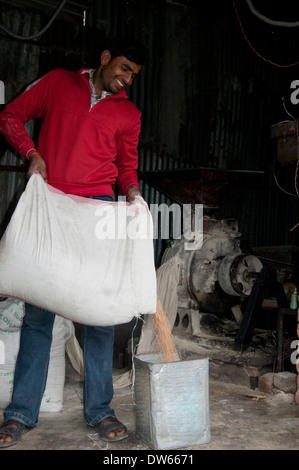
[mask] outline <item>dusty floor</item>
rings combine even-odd
[[[294,403],[294,398],[292,394],[280,392],[268,394],[262,394],[245,386],[226,383],[222,381],[210,380],[209,387],[209,396],[211,439],[208,444],[181,449],[182,453],[187,451],[194,456],[198,455],[198,450],[295,450],[299,449],[299,406]],[[119,387],[119,375],[121,371],[117,369],[115,379],[116,386],[113,404],[117,417],[127,425],[129,432],[129,438],[119,443],[107,444],[99,439],[84,423],[82,417],[82,383],[79,376],[69,363],[67,363],[63,410],[57,413],[41,413],[39,423],[37,427],[24,435],[20,444],[5,450],[90,450],[103,451],[102,455],[97,454],[97,459],[104,459],[104,456],[121,455],[121,451],[126,451],[125,455],[140,455],[152,453],[157,452],[150,449],[135,433],[135,408],[131,385]],[[180,449],[170,451],[171,454],[180,453]]]

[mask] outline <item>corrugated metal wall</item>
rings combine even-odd
[[[35,44],[31,41],[26,42],[17,40],[12,37],[7,37],[1,34],[0,39],[0,80],[4,81],[5,97],[5,102],[11,100],[26,84],[35,79],[38,74],[40,50],[39,44]],[[21,194],[25,187],[25,171],[13,171],[9,170],[10,167],[23,166],[24,162],[14,150],[10,149],[1,134],[1,156],[0,165],[7,168],[0,172],[0,235],[1,235]],[[11,8],[7,8],[3,5],[1,9],[1,23],[6,25],[6,27],[16,35],[22,35],[26,36],[37,32],[42,28],[42,24],[40,15],[31,13],[29,15],[26,11]],[[28,123],[27,127],[28,132],[32,132],[32,123]]]
[[[237,217],[244,239],[253,245],[298,244],[298,230],[289,231],[299,220],[297,197],[290,196],[278,189],[272,174],[272,166],[275,159],[275,149],[270,137],[271,124],[290,118],[282,107],[281,96],[288,96],[290,82],[298,77],[298,68],[278,68],[262,60],[251,50],[242,33],[230,0],[204,2],[161,0],[94,0],[87,12],[85,28],[80,19],[65,14],[37,41],[23,42],[8,38],[4,33],[0,33],[1,63],[1,80],[8,84],[7,95],[8,100],[26,84],[40,74],[58,66],[75,69],[88,65],[97,66],[96,44],[106,35],[125,35],[137,36],[147,45],[148,61],[138,79],[130,91],[130,96],[142,112],[142,125],[140,157],[140,171],[205,167],[232,170],[257,170],[265,172],[257,188],[243,187],[239,197],[219,208],[218,217]],[[241,1],[237,4],[248,34],[262,53],[286,62],[291,59],[298,42],[290,48],[289,37],[276,37],[269,27],[250,17]],[[49,17],[40,10],[26,9],[3,5],[1,21],[18,33],[31,34],[43,27]],[[24,181],[24,174],[1,171],[1,221]],[[279,165],[275,168],[278,179],[287,191],[294,193],[295,165]],[[142,181],[143,195],[150,204],[172,201]],[[9,151],[1,155],[1,165],[24,163]],[[162,248],[162,241],[156,241],[157,261]],[[280,41],[281,46],[278,58],[275,52]]]

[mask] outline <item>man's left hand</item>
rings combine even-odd
[[[133,185],[128,189],[127,194],[127,199],[129,203],[132,203],[137,195],[140,196],[141,196],[140,190],[139,189],[137,185]]]

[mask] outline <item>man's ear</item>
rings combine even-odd
[[[111,59],[111,54],[109,50],[104,50],[101,55],[101,65],[106,65],[110,63]]]

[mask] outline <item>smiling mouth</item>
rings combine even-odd
[[[126,84],[120,80],[116,78],[117,79],[115,79],[118,86],[118,87],[122,89],[123,88],[125,88]]]

